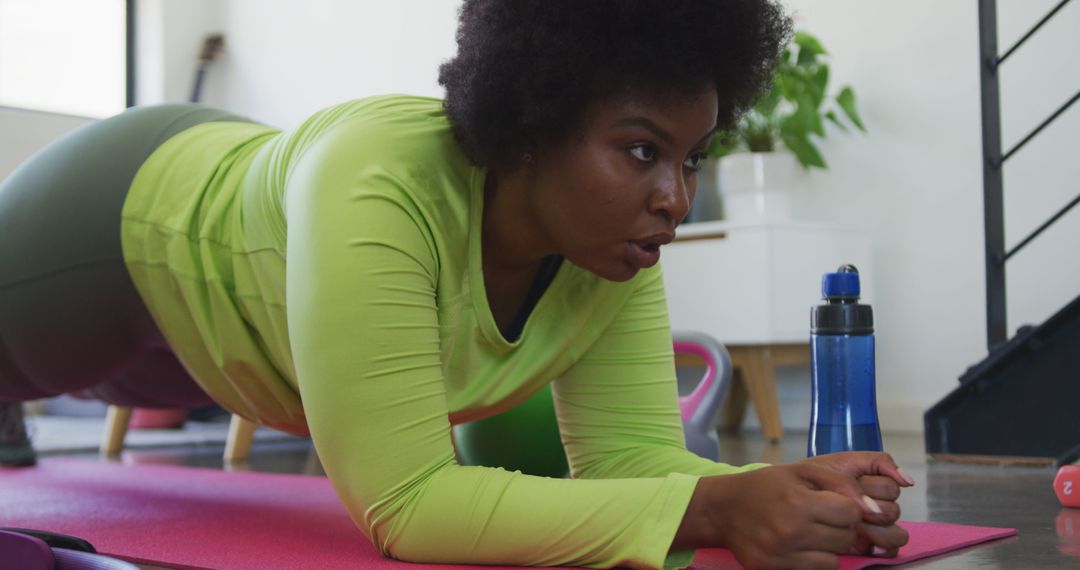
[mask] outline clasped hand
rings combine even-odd
[[[839,554],[894,556],[908,540],[908,533],[896,523],[901,514],[897,501],[901,488],[913,485],[914,481],[898,467],[887,453],[849,452],[825,455],[744,473],[702,479],[712,507],[707,509],[710,525],[718,532],[715,536],[720,545],[728,547],[746,568],[837,568]]]

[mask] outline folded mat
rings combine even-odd
[[[244,472],[227,472],[214,469],[123,464],[49,457],[33,468],[0,469],[0,526],[47,530],[85,538],[101,553],[137,562],[170,567],[223,570],[234,569],[359,568],[377,570],[464,568],[468,566],[408,564],[383,558],[351,522],[325,477]],[[841,568],[852,569],[878,564],[893,565],[1016,534],[1016,530],[935,523],[902,522],[912,538],[895,559],[843,556]],[[726,549],[699,550],[692,568],[699,570],[724,570],[741,568]],[[485,570],[508,567],[484,566]]]

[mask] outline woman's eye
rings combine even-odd
[[[688,158],[684,162],[684,166],[694,171],[700,170],[702,166],[702,162],[706,159],[706,153],[695,153]]]
[[[629,151],[637,160],[644,162],[652,162],[655,158],[656,153],[654,148],[649,145],[639,145],[630,148]]]

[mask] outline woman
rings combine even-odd
[[[0,397],[15,401],[80,388],[120,404],[199,404],[202,392],[190,389],[186,369],[213,399],[244,417],[288,431],[311,434],[328,475],[358,527],[388,556],[420,562],[656,568],[688,564],[692,547],[727,546],[748,567],[835,568],[838,552],[894,551],[906,541],[895,499],[910,481],[885,454],[843,454],[785,465],[732,467],[698,458],[685,450],[676,400],[670,333],[657,258],[694,198],[696,172],[714,131],[728,127],[764,88],[790,28],[779,7],[765,0],[577,2],[466,0],[461,11],[457,56],[440,69],[446,101],[402,96],[370,98],[326,109],[287,134],[207,109],[173,106],[134,110],[86,129],[51,147],[14,174],[0,191],[0,227],[24,246],[0,251],[0,261],[27,257],[0,276],[0,359]],[[492,468],[456,464],[450,426],[510,410],[550,384],[573,479],[543,478]],[[67,369],[46,355],[68,353]]]

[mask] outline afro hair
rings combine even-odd
[[[539,144],[563,141],[578,128],[588,105],[622,93],[653,95],[675,91],[691,94],[714,86],[719,97],[718,129],[725,130],[769,88],[776,61],[791,35],[791,23],[779,5],[767,0],[464,0],[460,13],[457,56],[440,66],[439,82],[446,90],[444,105],[456,139],[473,162],[500,171],[512,171],[521,165],[521,157]]]

